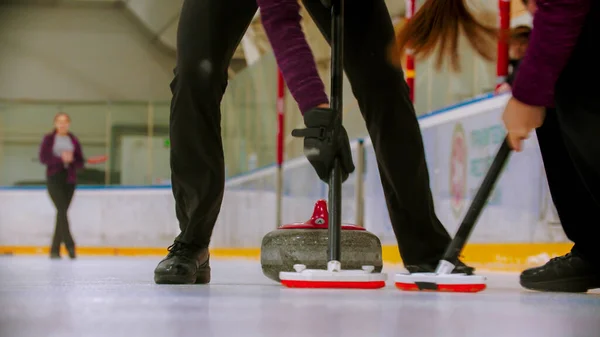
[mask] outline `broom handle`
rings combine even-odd
[[[505,138],[493,161],[462,222],[454,238],[451,242],[446,251],[443,260],[455,264],[466,243],[469,238],[476,223],[495,185],[510,154],[511,150],[506,138]]]
[[[331,137],[335,140],[339,139],[337,135],[342,125],[343,87],[343,56],[344,42],[343,38],[344,22],[344,0],[334,0],[331,7],[332,23],[331,27],[332,31],[331,44],[331,107],[335,113],[334,131]],[[341,261],[341,230],[342,190],[341,169],[339,159],[335,158],[333,168],[329,180],[329,189],[328,202],[330,206],[329,217],[328,235],[329,243],[329,261]]]

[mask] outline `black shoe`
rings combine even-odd
[[[208,284],[211,280],[209,260],[210,256],[208,248],[199,248],[193,245],[176,242],[168,248],[169,252],[167,256],[159,263],[154,272],[155,274],[154,279],[156,284]]]
[[[61,259],[60,253],[58,252],[51,252],[50,255],[50,259]]]
[[[425,264],[411,265],[405,265],[405,268],[411,273],[433,273],[437,269],[438,263],[423,263]],[[451,274],[460,274],[473,275],[475,270],[473,267],[469,267],[459,260],[456,265]]]
[[[520,274],[520,283],[522,287],[532,290],[554,292],[586,292],[591,289],[600,288],[600,268],[583,259],[579,254],[571,252],[563,256],[552,259],[542,266],[525,270]]]
[[[67,247],[67,249],[69,256],[71,259],[75,259],[76,257],[76,251],[74,246],[70,247]]]

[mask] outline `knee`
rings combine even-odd
[[[215,62],[207,58],[202,59],[188,60],[179,60],[177,66],[174,71],[175,76],[171,84],[171,89],[173,90],[178,87],[183,86],[191,86],[198,87],[198,89],[211,89],[227,81],[227,67],[222,65],[221,62]]]
[[[214,75],[214,66],[210,60],[206,59],[201,59],[199,60],[188,60],[180,61],[177,66],[175,70],[176,76],[182,79],[206,80],[210,80]]]

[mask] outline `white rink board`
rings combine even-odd
[[[454,232],[487,169],[487,159],[494,155],[504,134],[500,118],[501,113],[508,96],[479,99],[420,118],[437,214],[450,232]],[[164,247],[170,244],[179,231],[170,187],[144,187],[100,188],[80,187],[76,192],[69,214],[72,232],[79,246],[120,247]],[[499,182],[489,205],[483,213],[469,242],[567,242],[551,205],[537,143],[534,136],[526,142],[525,151],[512,156]],[[269,167],[228,180],[220,217],[214,231],[212,246],[225,248],[258,247],[264,235],[275,228],[275,167]],[[0,246],[45,246],[49,245],[54,226],[54,208],[45,190],[32,188],[0,188]],[[309,219],[313,203],[319,198],[326,198],[327,191],[305,159],[300,157],[285,164],[283,218],[285,223]],[[384,244],[395,244],[372,147],[368,138],[366,143],[365,204],[365,226],[382,239]],[[356,178],[354,173],[344,185],[343,221],[354,222],[354,187]],[[453,138],[458,126],[464,136],[464,159],[453,162],[458,172],[465,173],[451,178],[450,168]],[[449,186],[452,178],[458,187],[453,190]],[[465,194],[464,198],[456,198],[457,192]],[[356,156],[356,141],[352,146]]]

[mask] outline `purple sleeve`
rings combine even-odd
[[[73,158],[73,162],[74,166],[78,169],[80,169],[84,167],[84,159],[82,150],[81,145],[77,138],[73,135],[74,151]]]
[[[39,154],[39,158],[40,162],[48,166],[61,165],[63,164],[61,157],[56,157],[53,152],[52,147],[51,136],[46,135],[43,139],[40,147]]]
[[[273,49],[279,67],[288,86],[302,113],[321,104],[327,104],[328,100],[323,82],[319,76],[313,54],[307,42],[301,26],[300,7],[297,0],[257,0],[260,10],[262,22]]]
[[[591,0],[537,0],[537,10],[534,17],[533,28],[526,55],[519,67],[513,86],[513,97],[528,105],[550,107],[554,107],[554,89],[559,76],[566,65],[577,42],[591,5]]]

